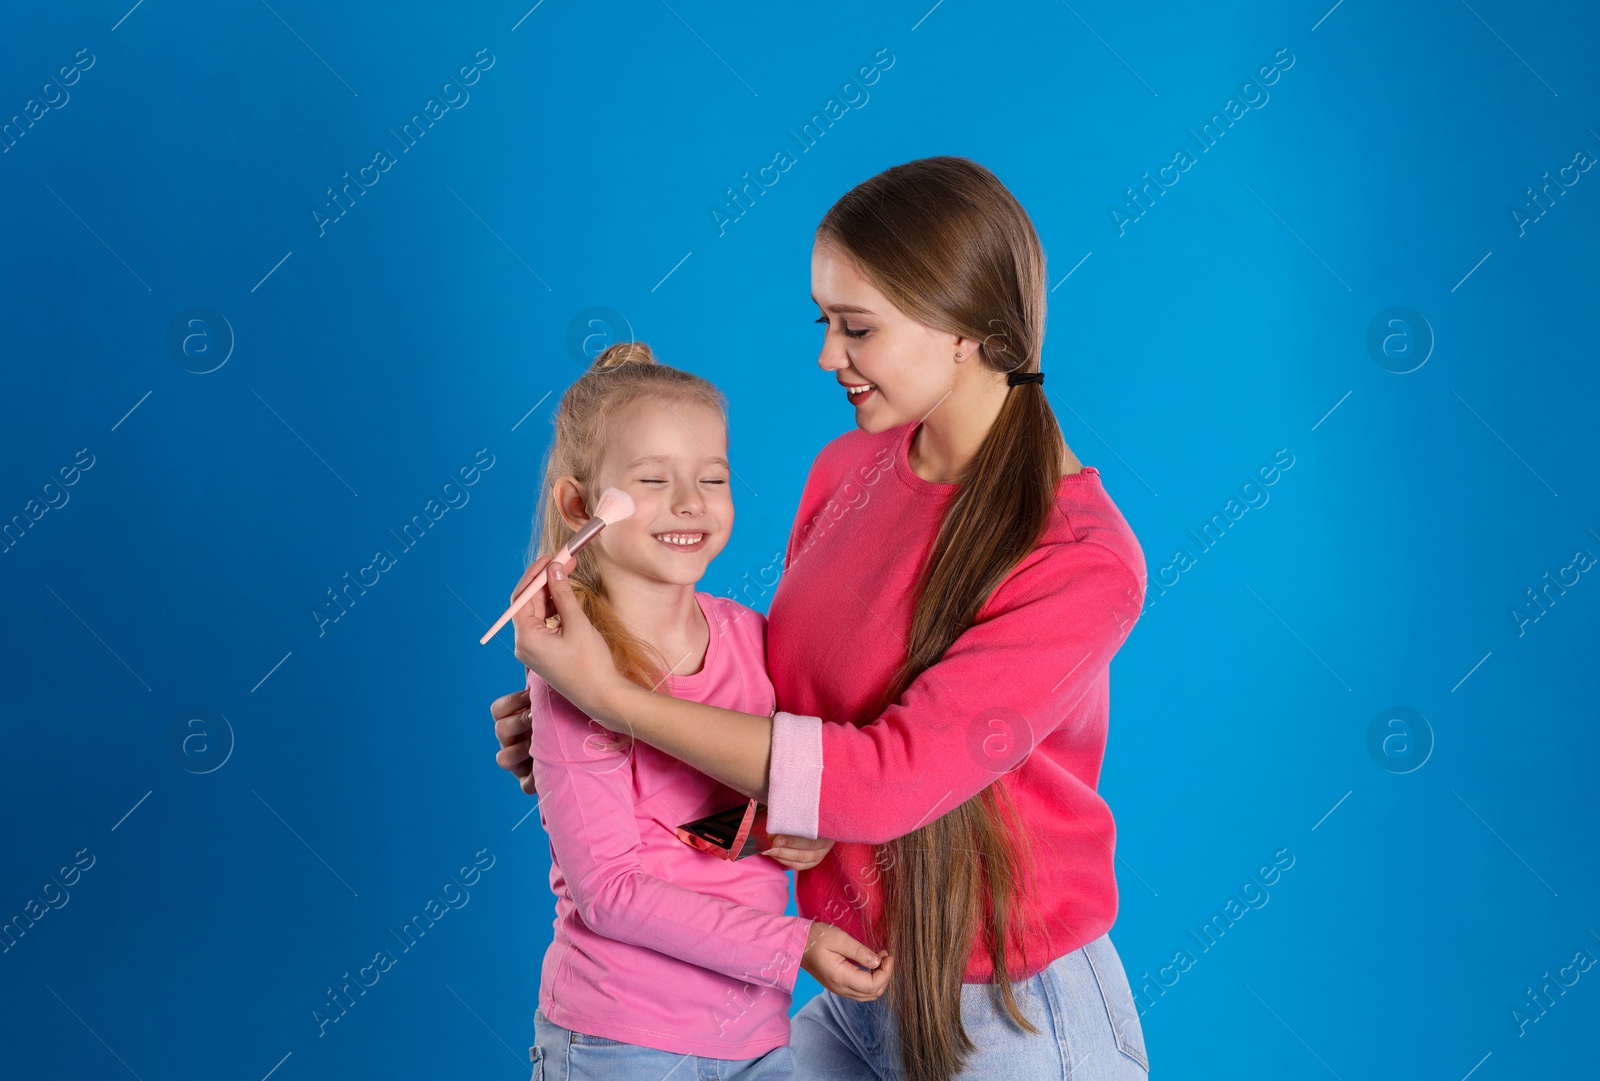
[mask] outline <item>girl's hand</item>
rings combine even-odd
[[[782,835],[772,835],[772,847],[759,853],[768,856],[786,867],[797,871],[809,869],[818,865],[832,848],[834,841],[830,839],[812,839]]]
[[[800,965],[826,989],[842,996],[865,1002],[874,1000],[882,995],[892,974],[893,960],[886,951],[875,952],[839,928],[814,920],[809,930],[807,944]]]
[[[523,687],[517,691],[500,697],[491,704],[491,713],[495,722],[495,734],[502,748],[496,755],[497,764],[518,778],[523,791],[530,796],[536,794],[529,747],[531,728],[530,702],[527,688]]]
[[[610,707],[618,692],[632,686],[616,669],[609,647],[584,613],[565,574],[577,563],[575,558],[568,563],[557,564],[539,593],[513,616],[516,656],[530,670],[536,673],[569,702],[614,732],[627,726]],[[512,594],[512,599],[550,563],[550,557],[544,555],[528,567]],[[559,627],[547,627],[546,616],[560,615]]]

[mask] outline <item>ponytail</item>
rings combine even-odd
[[[818,241],[837,245],[896,307],[922,324],[980,342],[977,359],[985,368],[1004,373],[1038,371],[1046,310],[1044,256],[1035,230],[1019,203],[990,171],[968,159],[940,156],[896,166],[856,186],[832,207],[818,228]],[[1010,956],[1016,949],[1026,970],[1024,916],[1034,862],[1003,777],[940,818],[881,847],[890,952],[901,960],[888,991],[899,1028],[906,1081],[949,1081],[975,1049],[961,1021],[961,988],[975,941],[982,941],[994,972],[991,994],[997,1008],[1031,1034],[1040,1030],[1023,1015],[1012,992]],[[997,418],[958,480],[959,488],[947,505],[921,578],[905,658],[886,690],[882,705],[891,704],[970,627],[986,599],[1037,544],[1053,512],[1067,447],[1040,382],[1011,385]]]

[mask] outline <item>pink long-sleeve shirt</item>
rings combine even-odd
[[[797,876],[797,910],[838,926],[872,948],[887,948],[881,880],[888,856],[875,860],[875,845],[909,833],[1001,780],[1010,789],[1032,850],[1039,908],[1010,954],[1011,980],[1020,980],[1111,929],[1117,909],[1113,818],[1097,787],[1107,740],[1110,662],[1141,612],[1147,579],[1142,549],[1093,467],[1059,478],[1055,509],[1037,545],[995,589],[966,632],[892,704],[879,700],[896,666],[904,659],[919,576],[931,552],[941,514],[960,486],[926,481],[911,470],[907,455],[916,422],[880,432],[849,431],[823,447],[808,477],[768,617],[768,663],[781,709],[774,715],[767,826],[771,832],[837,840],[822,864]],[[987,982],[993,970],[982,942],[975,942],[964,981]]]
[[[784,915],[789,883],[783,866],[760,854],[729,862],[690,847],[676,837],[675,826],[746,801],[742,794],[637,740],[626,750],[607,750],[611,736],[531,671],[527,677],[533,720],[530,748],[541,821],[549,835],[552,859],[550,883],[557,901],[553,941],[542,962],[539,1007],[553,1023],[581,1032],[676,1053],[733,1059],[752,1058],[789,1043],[789,1005],[811,919]],[[677,697],[767,717],[776,705],[765,667],[764,616],[730,599],[695,593],[711,631],[703,669],[692,675],[670,677],[661,689]]]

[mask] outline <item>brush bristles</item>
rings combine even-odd
[[[607,488],[602,493],[595,511],[595,516],[601,518],[609,525],[632,516],[635,512],[635,505],[632,499],[624,492],[615,488]]]

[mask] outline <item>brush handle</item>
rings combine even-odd
[[[509,607],[480,639],[480,644],[485,644],[546,585],[549,564],[540,572],[522,593],[518,594]],[[550,563],[558,562],[564,563],[570,559],[601,531],[607,522],[596,515],[583,525],[563,547],[554,554]]]

